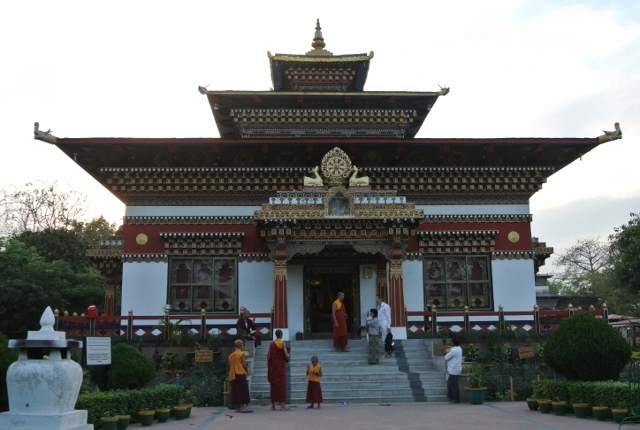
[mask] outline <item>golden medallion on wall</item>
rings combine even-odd
[[[148,241],[148,237],[146,234],[142,233],[141,233],[136,236],[136,243],[139,245],[145,245]]]
[[[514,231],[512,231],[508,233],[508,237],[509,241],[513,243],[517,243],[520,239],[520,234]]]

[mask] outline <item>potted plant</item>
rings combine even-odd
[[[437,333],[437,335],[440,339],[442,343],[443,347],[443,352],[445,355],[449,352],[451,348],[450,343],[450,335],[449,331],[446,327],[442,326],[438,326]]]
[[[589,405],[590,404],[583,402],[581,398],[577,398],[573,401],[572,405],[575,415],[578,418],[586,418],[588,414],[589,409]]]
[[[181,405],[179,406],[174,406],[171,410],[172,413],[176,420],[181,420],[187,418],[187,406],[185,405]]]
[[[554,411],[555,415],[560,416],[564,416],[566,413],[567,406],[568,402],[567,401],[559,400],[552,400],[551,404]]]
[[[150,426],[152,425],[155,414],[155,410],[144,410],[138,412],[138,419],[140,422],[142,427],[143,426]]]
[[[182,400],[182,405],[187,407],[187,411],[186,418],[189,418],[190,416],[193,405],[196,399],[195,396],[191,390],[187,389],[183,391]]]
[[[163,423],[167,422],[170,416],[171,411],[171,407],[160,407],[162,408],[157,408],[155,411],[155,417],[158,421],[159,423]]]
[[[538,404],[538,410],[542,413],[550,413],[552,407],[550,399],[539,399],[537,400]]]
[[[110,411],[105,411],[101,414],[104,415],[100,418],[101,426],[102,424],[102,429],[107,430],[116,430],[117,426],[118,419],[118,415]]]
[[[604,421],[607,419],[609,411],[609,407],[607,406],[593,406],[592,408],[595,418],[599,421]]]
[[[482,404],[484,401],[487,389],[487,387],[482,387],[483,377],[483,368],[481,364],[477,362],[475,362],[470,365],[468,379],[470,386],[463,389],[466,391],[467,398],[471,404]]]
[[[534,411],[538,410],[538,404],[537,399],[532,397],[527,397],[529,398],[526,398],[527,405],[529,409],[529,410]]]
[[[118,418],[117,424],[116,426],[118,430],[125,430],[129,427],[128,426],[130,423],[131,416],[129,415],[119,415]]]
[[[621,423],[624,419],[630,415],[630,412],[628,406],[626,402],[619,402],[615,407],[611,409],[612,415],[616,423]]]

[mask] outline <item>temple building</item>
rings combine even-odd
[[[402,339],[412,335],[405,314],[436,306],[438,310],[495,311],[501,305],[506,310],[531,310],[536,303],[535,272],[552,251],[533,242],[529,201],[551,175],[605,141],[622,137],[620,129],[592,138],[416,138],[421,127],[439,98],[449,94],[449,87],[432,92],[364,91],[374,54],[335,55],[326,48],[318,20],[310,51],[302,55],[267,53],[273,86],[271,91],[215,91],[197,87],[209,104],[220,138],[58,138],[36,129],[36,138],[54,144],[126,205],[122,238],[91,254],[107,278],[106,312],[113,312],[113,289],[122,287],[122,314],[131,309],[137,315],[159,315],[168,303],[173,311],[195,319],[202,313],[232,325],[243,306],[255,314],[273,314],[273,329],[283,329],[286,340],[301,332],[310,339],[331,334],[331,303],[344,291],[350,333],[357,336],[377,293],[391,304],[394,337]]]

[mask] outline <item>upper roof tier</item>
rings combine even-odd
[[[322,34],[320,24],[318,19],[312,45],[313,49],[304,55],[282,54],[268,54],[274,91],[331,91],[358,92],[363,91],[369,68],[369,63],[373,56],[373,51],[369,54],[335,55],[331,52],[324,49],[326,45]]]

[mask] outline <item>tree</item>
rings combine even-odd
[[[1,235],[5,237],[19,234],[25,231],[37,231],[45,229],[72,228],[86,214],[87,206],[87,197],[78,191],[72,190],[68,191],[62,190],[57,181],[52,184],[38,183],[28,183],[21,189],[10,187],[0,192],[0,219],[2,227]]]
[[[575,245],[567,249],[564,253],[560,254],[555,266],[563,268],[561,272],[555,276],[556,281],[561,282],[562,286],[560,292],[565,294],[598,295],[599,290],[602,290],[606,283],[604,272],[609,266],[609,245],[601,241],[599,237],[592,238],[578,239]]]
[[[631,218],[628,223],[614,229],[614,234],[610,235],[609,239],[611,243],[611,259],[612,263],[610,273],[611,280],[616,287],[635,293],[640,292],[640,214],[634,213],[630,213]]]
[[[91,366],[90,371],[90,381],[94,383],[103,391],[119,389],[127,389],[134,390],[144,388],[154,378],[155,372],[153,364],[137,349],[124,343],[120,343],[112,349],[112,361],[110,365],[95,366]]]
[[[546,343],[544,347],[544,360],[547,365],[560,375],[570,380],[596,381],[605,380],[616,380],[620,373],[631,357],[631,348],[627,340],[623,338],[619,332],[605,321],[587,313],[579,313],[562,322]]]
[[[60,260],[48,261],[38,253],[36,249],[12,238],[8,241],[0,241],[0,313],[0,331],[10,335],[22,335],[28,330],[35,330],[39,328],[39,320],[46,305],[55,309],[85,312],[88,305],[102,302],[104,297],[104,281],[100,275],[90,270],[75,273],[68,262]]]

